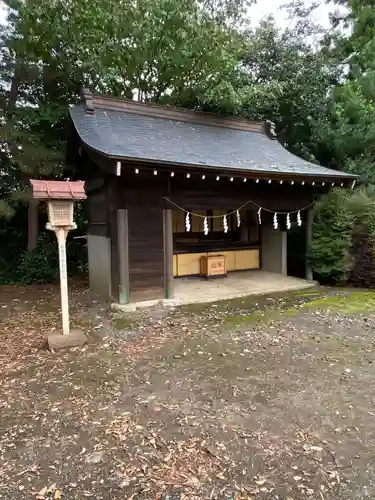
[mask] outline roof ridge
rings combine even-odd
[[[274,125],[270,122],[246,120],[241,118],[231,117],[213,113],[161,105],[153,103],[144,103],[125,98],[119,98],[102,95],[92,95],[89,90],[83,88],[82,95],[82,99],[86,114],[94,114],[96,108],[123,112],[127,113],[179,121],[203,124],[204,125],[213,126],[266,134],[275,139],[274,129]]]

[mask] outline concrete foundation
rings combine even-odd
[[[84,332],[80,330],[71,330],[68,335],[64,335],[57,333],[52,334],[47,337],[48,346],[50,350],[57,350],[66,348],[79,347],[84,346],[87,342],[87,338]]]
[[[111,298],[111,264],[110,239],[102,236],[92,235],[89,234],[87,239],[88,247],[88,254],[89,276],[90,289],[94,292],[100,294],[105,299]]]
[[[163,307],[171,307],[188,304],[213,302],[252,295],[265,295],[273,293],[280,293],[294,290],[310,288],[317,284],[314,282],[308,281],[297,278],[284,276],[282,274],[266,272],[261,270],[255,270],[229,273],[227,278],[220,278],[213,280],[207,280],[199,277],[189,278],[180,278],[174,279],[174,299],[160,299],[138,302],[134,302],[124,305],[117,304],[112,304],[112,308],[119,311],[128,312],[133,312],[138,309],[158,306]]]
[[[280,274],[287,276],[287,233],[283,231],[279,231],[272,229],[264,228],[262,231],[262,269],[269,272]]]

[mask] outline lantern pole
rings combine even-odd
[[[55,230],[56,235],[58,243],[59,264],[60,280],[61,306],[62,316],[62,335],[69,335],[70,331],[69,324],[69,312],[68,289],[67,268],[66,245],[67,232],[64,228],[60,228]]]
[[[78,329],[70,330],[69,319],[68,283],[67,272],[67,267],[66,244],[67,235],[70,230],[76,229],[76,225],[71,221],[71,225],[62,226],[52,225],[49,223],[46,224],[46,228],[55,232],[58,245],[59,264],[60,284],[61,305],[62,323],[62,335],[59,333],[50,334],[47,338],[48,344],[50,349],[56,349],[74,347],[83,345],[87,342],[87,338],[84,332]]]

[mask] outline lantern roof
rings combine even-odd
[[[30,182],[32,187],[33,199],[46,200],[56,199],[63,200],[70,200],[77,201],[86,199],[86,196],[84,186],[84,181],[67,181],[45,180],[39,180],[31,179]]]

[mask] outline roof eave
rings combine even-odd
[[[173,167],[193,170],[206,169],[214,170],[218,172],[225,172],[230,175],[231,174],[246,175],[250,177],[262,179],[267,178],[296,180],[309,178],[314,181],[321,180],[335,182],[339,180],[344,181],[353,181],[358,179],[358,175],[338,171],[338,174],[323,174],[297,173],[268,171],[264,170],[260,171],[256,170],[232,167],[224,167],[215,165],[199,164],[188,164],[184,163],[158,160],[136,157],[118,156],[97,149],[83,142],[86,147],[94,152],[114,161],[119,161],[128,163],[132,163],[152,165],[157,165],[162,168],[169,168]]]

